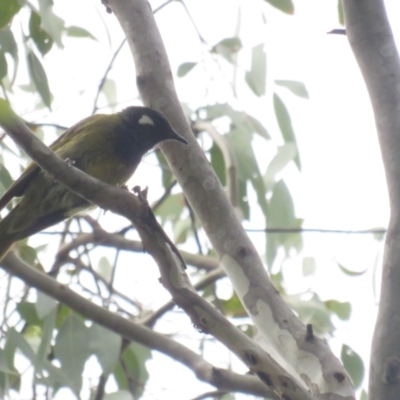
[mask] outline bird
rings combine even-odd
[[[187,145],[187,141],[173,129],[166,118],[156,110],[146,107],[132,106],[114,114],[98,114],[87,117],[66,130],[56,141],[49,146],[56,154],[77,168],[94,177],[109,184],[122,187],[134,173],[145,153],[161,142],[168,140],[178,141]],[[95,207],[94,205],[68,189],[51,175],[32,162],[9,188],[0,200],[0,211],[15,197],[22,197],[19,202],[0,222],[0,262],[16,242],[26,238],[75,215],[89,211]]]

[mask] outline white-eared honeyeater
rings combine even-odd
[[[145,153],[159,143],[166,140],[176,140],[186,144],[186,140],[176,133],[162,114],[150,108],[131,106],[118,113],[109,115],[100,114],[91,116],[77,123],[60,136],[50,147],[60,157],[71,162],[76,167],[96,178],[112,185],[123,186],[135,171]],[[6,255],[14,242],[23,239],[81,212],[89,209],[94,206],[56,181],[53,176],[40,168],[35,163],[31,163],[22,174],[11,186],[0,200],[0,210],[4,208],[13,197],[23,197],[20,201],[0,223],[0,260]]]

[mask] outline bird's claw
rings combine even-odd
[[[143,203],[147,203],[147,201],[148,187],[144,188],[146,189],[141,190],[140,186],[136,185],[138,186],[134,186],[132,190],[138,197]]]

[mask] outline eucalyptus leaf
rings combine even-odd
[[[277,94],[274,94],[273,99],[275,112],[278,124],[280,128],[283,137],[286,143],[292,143],[296,145],[297,151],[298,149],[294,131],[289,113],[285,105],[281,99]],[[298,151],[294,160],[299,170],[301,170],[301,165]]]
[[[358,389],[361,385],[363,381],[364,375],[364,364],[360,356],[351,348],[343,343],[341,354],[341,359],[345,368],[349,374],[353,382],[355,388]]]
[[[31,78],[39,94],[42,99],[44,104],[49,108],[51,108],[51,95],[46,73],[41,63],[32,50],[28,50],[27,58],[28,66],[28,70]]]
[[[63,372],[67,378],[69,383],[69,387],[78,395],[81,389],[82,383],[82,374],[85,363],[90,355],[89,348],[89,332],[83,321],[74,315],[72,315],[66,319],[62,326],[59,328],[57,336],[55,340],[54,353],[55,357],[60,361]]]
[[[178,68],[177,75],[179,77],[183,77],[189,73],[197,64],[197,62],[184,62],[186,63],[182,63]]]
[[[276,85],[282,86],[288,89],[294,94],[300,97],[306,98],[310,98],[307,90],[305,84],[299,81],[283,80],[275,80]]]
[[[1,0],[0,5],[0,30],[4,28],[9,24],[10,24],[13,17],[18,13],[21,8],[21,6],[18,0]]]
[[[294,14],[294,5],[292,1],[293,0],[264,0],[272,6],[287,14]]]
[[[264,44],[260,44],[252,48],[251,69],[245,75],[245,80],[250,88],[257,96],[261,96],[265,94],[266,88],[266,67],[267,69],[266,60],[266,55],[264,49]]]

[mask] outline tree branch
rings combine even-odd
[[[219,181],[197,142],[183,113],[175,91],[171,70],[164,46],[147,0],[109,0],[110,5],[126,35],[135,62],[138,88],[144,104],[164,113],[174,128],[183,135],[189,144],[187,149],[177,149],[167,143],[160,146],[166,157],[174,174],[202,224],[228,275],[237,293],[253,321],[269,344],[269,351],[279,352],[285,367],[296,372],[312,393],[324,395],[334,394],[354,398],[354,390],[350,379],[338,359],[334,356],[325,342],[316,337],[312,344],[305,341],[306,328],[294,314],[277,293],[268,276],[257,252],[240,223]]]
[[[391,213],[385,244],[380,304],[372,345],[370,373],[369,398],[391,400],[397,399],[400,391],[400,342],[397,335],[400,330],[400,320],[397,316],[400,302],[400,191],[400,181],[399,177],[400,165],[400,121],[399,117],[400,101],[400,63],[399,56],[386,13],[384,2],[380,0],[344,0],[343,4],[345,16],[347,36],[365,81],[373,108],[381,149],[388,187]]]

